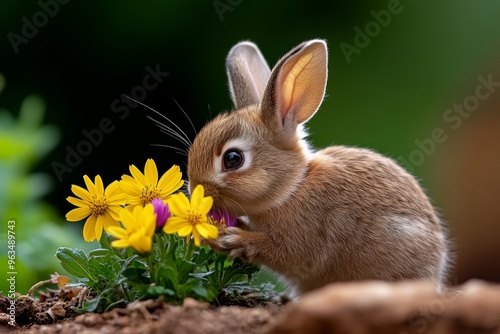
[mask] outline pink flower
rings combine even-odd
[[[225,210],[220,209],[222,210],[215,209],[217,210],[211,210],[208,214],[208,215],[213,221],[217,223],[217,225],[223,225],[223,224],[227,227],[235,227],[237,222],[237,217],[231,215]]]
[[[156,213],[156,228],[162,228],[165,224],[168,218],[170,217],[171,213],[167,204],[162,201],[164,200],[158,199],[153,199],[151,203],[152,203],[154,208],[154,212]]]

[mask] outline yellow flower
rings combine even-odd
[[[148,204],[144,207],[140,206],[135,206],[132,212],[128,210],[122,210],[120,218],[123,227],[115,226],[110,227],[108,233],[118,239],[111,242],[111,247],[120,248],[133,247],[137,252],[142,254],[150,252],[152,247],[152,239],[155,232],[156,224],[156,216],[154,212],[154,208],[152,204]]]
[[[217,226],[209,225],[207,215],[211,208],[213,203],[212,196],[204,197],[204,189],[202,185],[197,185],[191,196],[191,201],[182,193],[174,194],[168,201],[169,208],[173,216],[168,219],[163,229],[165,233],[171,234],[176,232],[181,237],[193,235],[196,246],[200,246],[200,236],[209,239],[217,238],[218,234]]]
[[[145,164],[144,175],[135,165],[130,165],[129,169],[132,176],[127,175],[123,175],[120,182],[120,185],[122,189],[128,196],[127,202],[131,211],[135,205],[138,205],[144,206],[156,198],[165,200],[173,193],[183,186],[182,174],[179,167],[175,165],[162,175],[162,176],[158,181],[158,172],[154,160],[148,159]]]
[[[71,190],[78,198],[70,196],[66,200],[78,207],[72,210],[66,214],[66,219],[73,222],[80,221],[90,215],[86,221],[83,230],[84,241],[91,242],[95,240],[100,240],[103,227],[107,232],[110,226],[118,226],[119,215],[122,208],[120,205],[124,203],[126,196],[121,190],[118,181],[113,182],[104,189],[103,183],[101,178],[98,174],[95,178],[95,185],[86,174],[84,180],[88,190],[76,185],[72,185]]]

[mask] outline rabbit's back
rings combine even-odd
[[[325,171],[332,179],[330,183],[334,192],[337,205],[348,204],[350,211],[381,213],[388,215],[413,216],[429,222],[429,228],[441,230],[441,223],[435,212],[434,208],[415,177],[401,167],[393,160],[369,149],[341,146],[331,146],[316,153],[317,161],[321,162],[321,169],[330,169],[330,172]],[[312,169],[316,168],[313,162]]]
[[[310,163],[303,184],[289,202],[292,206],[301,203],[306,214],[293,224],[302,224],[301,232],[296,236],[296,245],[300,244],[300,235],[308,234],[311,239],[315,234],[318,240],[313,241],[309,239],[311,251],[316,253],[315,270],[306,270],[311,263],[297,264],[296,268],[302,267],[302,272],[298,270],[286,276],[295,277],[295,285],[303,292],[331,282],[357,280],[386,280],[390,281],[427,278],[433,280],[438,286],[444,282],[447,260],[447,245],[440,221],[432,205],[414,177],[390,159],[368,149],[333,146],[316,153]],[[293,209],[280,208],[280,212]]]

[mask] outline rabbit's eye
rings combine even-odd
[[[224,154],[224,168],[227,170],[233,170],[238,168],[242,166],[244,161],[244,156],[243,152],[233,149],[229,149],[231,150],[227,150]]]

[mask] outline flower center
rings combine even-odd
[[[149,203],[151,203],[153,199],[157,198],[159,199],[161,198],[161,194],[159,190],[154,187],[150,185],[149,186],[145,186],[142,190],[141,196],[140,199],[142,206],[144,206]]]
[[[209,216],[208,219],[208,223],[211,225],[215,226],[219,228],[220,227],[224,228],[226,227],[225,218],[223,217],[219,220],[215,220],[214,218]]]
[[[107,210],[108,205],[106,201],[106,197],[93,195],[93,199],[90,205],[90,210],[92,215],[96,216],[100,216],[105,214]]]
[[[189,210],[187,215],[187,219],[189,223],[190,223],[194,226],[200,223],[201,221],[201,215],[197,213],[192,211],[193,210]]]

